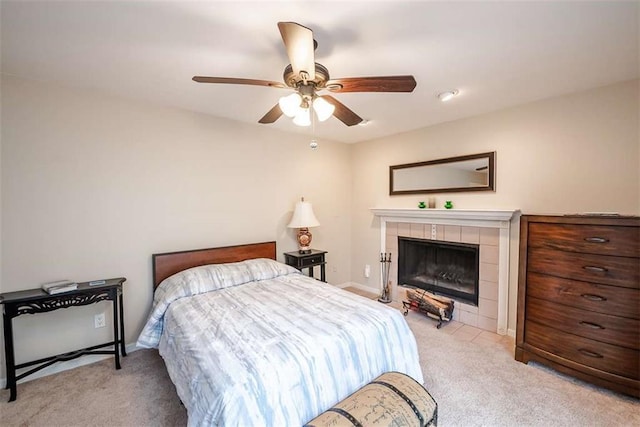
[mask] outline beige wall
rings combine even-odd
[[[135,342],[151,305],[151,253],[275,240],[281,261],[283,252],[296,249],[295,231],[285,227],[300,195],[312,202],[321,226],[314,230],[313,246],[328,251],[327,279],[336,285],[350,280],[350,185],[349,145],[322,141],[316,151],[309,149],[309,138],[184,111],[143,104],[83,91],[70,90],[13,78],[2,77],[2,170],[2,272],[0,288],[3,292],[32,288],[43,282],[66,278],[79,281],[125,276],[125,308],[127,343]],[[106,310],[110,320],[110,303],[104,302],[95,305],[21,317],[14,320],[17,363],[110,340],[109,328],[93,329],[93,315]]]
[[[447,123],[353,146],[322,141],[319,150],[310,150],[305,137],[184,111],[113,98],[85,90],[72,90],[6,77],[2,78],[1,169],[1,236],[0,291],[5,292],[33,287],[42,282],[65,278],[82,281],[106,277],[126,276],[125,307],[127,342],[134,342],[147,316],[152,296],[150,257],[152,253],[277,239],[279,253],[295,249],[294,231],[285,227],[297,198],[303,195],[312,202],[322,226],[314,230],[314,246],[328,250],[328,280],[336,285],[351,281],[378,288],[379,224],[368,209],[372,207],[413,207],[427,196],[388,196],[388,165],[496,150],[497,154],[497,192],[436,195],[439,205],[451,198],[456,208],[519,209],[526,213],[560,213],[594,211],[616,211],[629,214],[640,214],[638,110],[638,81],[630,82],[547,100],[473,118]],[[97,305],[17,318],[15,324],[17,362],[107,341],[109,329],[93,329],[93,315],[111,308],[105,301]],[[515,306],[517,254],[513,254],[509,305]],[[365,279],[361,273],[365,264],[372,265],[371,278]],[[510,311],[509,326],[514,328],[515,310]],[[512,247],[517,247],[518,232],[513,232]]]
[[[602,211],[636,215],[640,213],[639,95],[639,85],[637,80],[537,102],[489,114],[442,124],[355,145],[352,152],[352,281],[376,289],[380,286],[378,265],[380,242],[379,222],[368,209],[374,207],[416,207],[418,202],[433,195],[388,196],[388,167],[392,165],[491,151],[497,151],[496,192],[436,194],[437,204],[441,208],[445,200],[452,200],[455,208],[480,209],[519,209],[524,213],[558,214]],[[515,329],[515,309],[517,286],[517,252],[511,258],[509,328]],[[510,239],[512,248],[518,248],[518,221]],[[369,279],[363,278],[364,264],[370,264],[372,273]],[[443,104],[443,108],[454,108],[453,104]]]

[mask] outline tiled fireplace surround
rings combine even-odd
[[[391,293],[394,300],[405,300],[404,292],[398,289],[397,283],[398,273],[398,236],[419,238],[443,241],[478,244],[480,249],[479,282],[479,302],[477,307],[456,300],[453,320],[503,335],[507,334],[510,226],[512,217],[519,211],[509,210],[455,210],[433,209],[372,209],[373,213],[381,219],[381,252],[392,253],[392,261],[390,269]]]

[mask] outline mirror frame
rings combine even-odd
[[[489,152],[477,154],[452,157],[427,161],[389,166],[389,195],[401,195],[414,194],[437,193],[461,192],[474,191],[495,191],[495,152]],[[413,190],[394,190],[394,181],[393,177],[396,170],[434,165],[438,165],[469,160],[482,159],[484,158],[488,159],[488,185],[484,186],[465,187],[433,188],[428,188]]]

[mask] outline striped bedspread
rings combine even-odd
[[[290,267],[271,260],[252,260],[234,264],[198,267],[171,277],[163,282],[157,292],[150,318],[138,341],[140,347],[158,347],[178,394],[188,411],[189,426],[301,426],[386,371],[403,372],[423,383],[415,339],[399,311],[307,277]]]

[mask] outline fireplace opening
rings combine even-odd
[[[398,237],[398,284],[412,286],[456,299],[472,305],[478,306],[479,272],[479,245],[438,241],[404,237]]]

